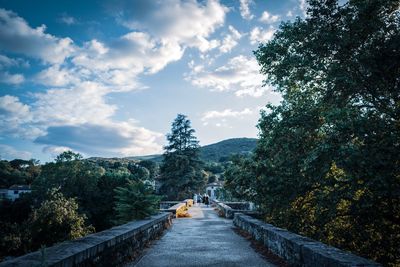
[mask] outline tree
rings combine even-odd
[[[158,212],[159,208],[160,197],[155,195],[152,188],[147,184],[140,181],[127,180],[127,184],[123,187],[118,187],[114,190],[116,194],[115,195],[115,200],[116,222],[118,224],[126,223],[133,220],[145,218]]]
[[[160,180],[162,184],[160,192],[165,195],[167,199],[174,200],[182,200],[190,197],[204,186],[205,180],[205,176],[202,170],[202,166],[203,164],[199,157],[199,147],[197,139],[194,135],[195,130],[191,128],[190,120],[184,115],[178,114],[176,118],[172,124],[171,133],[167,135],[168,145],[164,147],[165,151],[163,155],[163,161],[160,170]]]
[[[75,153],[69,150],[67,151],[66,151],[57,156],[55,160],[57,163],[64,162],[66,162],[80,160],[84,157],[78,153]]]
[[[268,82],[282,94],[283,100],[278,106],[267,105],[268,112],[262,112],[259,123],[260,137],[254,157],[253,182],[240,178],[241,171],[246,174],[246,168],[239,161],[236,181],[227,174],[227,182],[239,183],[233,189],[244,185],[257,193],[253,195],[266,214],[266,220],[280,226],[373,259],[390,266],[400,265],[398,254],[400,239],[400,172],[399,168],[400,156],[400,90],[399,86],[400,60],[400,17],[398,0],[383,0],[371,1],[351,0],[340,6],[336,0],[310,0],[307,18],[283,23],[269,43],[260,45],[255,55]]]
[[[15,184],[26,184],[30,185],[37,178],[41,171],[41,167],[38,160],[31,159],[30,161],[26,160],[16,159],[11,161],[1,160],[0,163],[0,187],[5,187],[7,188]]]
[[[238,154],[231,156],[231,164],[229,164],[225,172],[225,180],[224,189],[230,192],[230,196],[236,199],[253,201],[257,199],[255,196],[256,192],[254,183],[256,182],[254,172],[255,165],[252,159],[242,155]]]
[[[103,193],[99,188],[99,180],[101,176],[105,174],[105,170],[92,162],[84,160],[80,160],[81,156],[78,154],[73,153],[74,155],[70,157],[70,153],[65,152],[57,156],[56,163],[48,163],[42,166],[42,171],[38,178],[34,182],[32,187],[33,191],[32,193],[36,196],[39,202],[44,201],[48,191],[54,188],[59,189],[62,194],[68,198],[75,198],[79,205],[79,212],[85,214],[90,222],[92,224],[96,227],[98,226],[95,218],[99,217],[97,213],[101,208],[99,207],[98,203],[101,198]],[[113,187],[109,190],[112,191]]]
[[[75,199],[71,198],[65,198],[62,193],[57,190],[50,190],[47,200],[42,203],[39,208],[34,210],[29,219],[29,223],[31,230],[31,236],[33,249],[37,249],[43,245],[49,246],[58,242],[80,238],[94,231],[93,227],[85,225],[86,216],[78,214],[78,205]]]

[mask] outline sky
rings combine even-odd
[[[53,160],[55,156],[67,150],[78,152],[84,156],[121,157],[161,153],[172,122],[178,113],[188,115],[201,146],[234,137],[257,137],[258,131],[256,127],[260,110],[268,103],[278,104],[281,96],[269,85],[263,85],[264,78],[253,54],[259,44],[271,40],[280,23],[304,16],[306,5],[305,0],[233,0],[227,1],[203,0],[92,0],[88,1],[50,0],[35,1],[23,0],[0,0],[0,158],[9,160],[16,158],[28,159],[33,158],[46,162]]]

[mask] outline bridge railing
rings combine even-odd
[[[75,240],[71,241],[67,241],[39,251],[34,252],[0,263],[0,267],[35,266],[54,266],[58,267],[87,266],[117,266],[128,260],[134,259],[143,249],[147,243],[160,235],[172,222],[172,213],[162,213],[143,220],[135,221],[122,225]]]
[[[315,267],[325,266],[334,267],[348,267],[353,266],[374,267],[381,266],[380,264],[341,250],[314,240],[296,234],[256,219],[244,214],[236,213],[233,221],[234,225],[248,233],[256,240],[261,243],[272,252],[282,258],[292,266]]]
[[[255,215],[259,213],[258,212],[253,210],[251,210],[251,204],[248,202],[223,202],[215,199],[211,200],[211,201],[224,217],[229,219],[233,219],[235,213],[242,213],[251,215],[251,214]]]
[[[187,208],[193,206],[193,199],[186,199],[180,202],[178,201],[164,201],[160,202],[160,211],[173,213],[174,217],[184,216],[182,215],[186,214]]]

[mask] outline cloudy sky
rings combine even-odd
[[[165,135],[177,113],[187,114],[202,146],[207,144],[234,137],[256,137],[259,111],[267,102],[279,103],[279,96],[268,86],[262,87],[263,76],[259,75],[259,68],[252,52],[261,43],[271,39],[280,22],[304,15],[305,0],[234,0],[226,1],[208,0],[127,0],[59,1],[0,0],[0,155],[1,159],[24,158],[36,158],[44,162],[52,160],[54,156],[67,149],[79,152],[86,156],[127,156],[160,153],[165,142]]]

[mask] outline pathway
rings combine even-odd
[[[271,267],[275,266],[265,260],[251,248],[248,240],[234,233],[233,228],[232,220],[230,220],[218,217],[215,211],[210,207],[202,206],[192,206],[189,210],[192,218],[184,218],[174,219],[172,226],[161,239],[157,241],[147,250],[142,258],[135,265],[131,264],[130,267],[155,267],[163,266],[174,267],[183,266],[187,267],[192,266],[227,266],[231,267],[240,266],[264,266]]]

